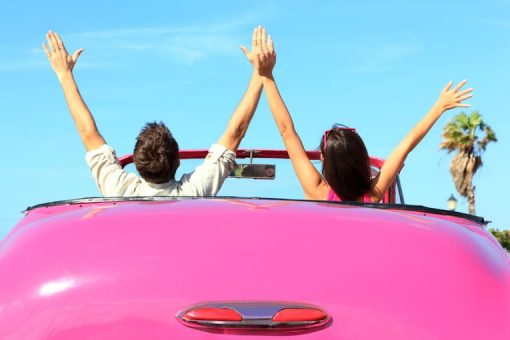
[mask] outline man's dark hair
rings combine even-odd
[[[332,129],[327,136],[326,142],[322,141],[320,147],[324,159],[323,162],[322,173],[329,185],[341,200],[350,201],[356,201],[371,190],[371,175],[370,162],[367,150],[362,140],[358,134],[352,130],[340,129]]]
[[[144,180],[148,182],[157,184],[167,182],[175,177],[176,171],[179,165],[179,149],[176,141],[165,124],[153,122],[146,124],[138,135],[133,154],[133,160],[137,170]]]

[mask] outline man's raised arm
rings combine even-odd
[[[241,141],[245,135],[258,104],[262,90],[262,82],[258,73],[258,63],[256,51],[260,48],[261,39],[263,28],[259,26],[260,27],[255,28],[252,37],[252,51],[247,50],[247,48],[241,45],[241,48],[247,58],[253,66],[253,71],[249,85],[241,101],[232,115],[225,131],[218,141],[218,143],[224,146],[228,149],[234,152],[238,149]]]
[[[78,131],[87,151],[93,150],[106,143],[104,139],[97,129],[93,116],[81,96],[73,76],[73,70],[78,58],[84,49],[79,49],[71,55],[69,55],[61,39],[57,33],[49,31],[46,35],[48,47],[43,43],[42,46],[55,73],[62,87],[68,107],[74,120]]]

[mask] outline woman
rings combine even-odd
[[[274,118],[282,137],[293,166],[307,199],[320,200],[341,200],[376,203],[380,201],[389,187],[394,181],[408,154],[423,138],[442,114],[447,110],[458,107],[470,107],[464,101],[472,96],[472,88],[461,90],[467,81],[462,81],[452,89],[452,81],[448,83],[441,92],[437,101],[432,108],[395,148],[386,160],[379,173],[375,178],[371,178],[371,173],[368,153],[362,140],[353,128],[341,127],[336,127],[324,133],[320,146],[323,162],[323,169],[322,174],[318,172],[307,156],[302,143],[294,127],[292,119],[279,92],[272,73],[276,60],[276,55],[272,38],[268,35],[266,43],[266,34],[263,28],[257,38],[261,41],[257,54],[259,66],[259,74],[262,79],[265,92]]]

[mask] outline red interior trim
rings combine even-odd
[[[249,157],[258,158],[287,159],[289,158],[287,150],[277,150],[263,149],[257,150],[239,149],[236,153],[236,158],[240,159],[251,158]],[[208,153],[208,150],[181,150],[179,153],[180,159],[202,159],[206,157]],[[119,158],[122,167],[133,162],[133,155],[129,154]],[[310,160],[320,160],[320,151],[305,151]],[[380,168],[384,164],[384,160],[374,157],[370,157],[371,164]]]

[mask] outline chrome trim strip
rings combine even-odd
[[[231,199],[252,200],[282,201],[295,202],[305,202],[327,204],[334,205],[355,206],[369,208],[411,211],[458,217],[475,222],[482,225],[486,225],[490,222],[481,217],[459,212],[427,207],[419,205],[399,204],[373,203],[364,203],[360,202],[315,200],[293,199],[278,198],[256,197],[224,196],[205,196],[201,197],[191,196],[139,196],[135,197],[90,197],[75,199],[55,201],[46,203],[39,204],[26,208],[23,213],[36,209],[62,205],[76,205],[94,203],[106,203],[110,202],[114,204],[125,202],[167,201],[184,200],[188,199],[195,200],[227,200]]]

